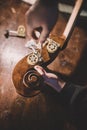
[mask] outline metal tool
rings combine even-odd
[[[6,39],[7,38],[10,36],[16,37],[20,37],[25,38],[26,34],[25,33],[25,27],[22,25],[18,26],[18,27],[17,31],[10,30],[6,30],[4,36],[5,34]]]

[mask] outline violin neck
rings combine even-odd
[[[82,5],[83,1],[84,0],[76,0],[76,2],[71,15],[69,19],[65,29],[63,33],[63,38],[64,36],[66,40],[67,39],[71,31],[74,24],[76,20]]]

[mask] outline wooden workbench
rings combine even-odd
[[[18,94],[16,91],[12,81],[12,72],[17,62],[26,55],[27,55],[29,50],[25,47],[26,39],[15,37],[9,37],[7,40],[4,36],[4,33],[6,29],[17,30],[17,28],[20,24],[24,25],[24,15],[26,11],[29,7],[30,6],[24,3],[23,3],[19,0],[12,1],[12,0],[7,1],[3,0],[0,4],[0,129],[2,130],[6,129],[7,130],[11,129],[12,130],[26,129],[27,130],[70,130],[74,130],[74,128],[70,128],[71,126],[68,121],[68,115],[66,115],[66,111],[61,105],[59,101],[59,94],[47,86],[37,96],[29,98],[24,97]],[[81,84],[86,84],[87,79],[87,68],[86,70],[87,62],[86,58],[87,56],[87,50],[86,52],[87,44],[87,27],[85,23],[87,23],[87,20],[83,20],[82,18],[78,19],[78,20],[67,46],[64,50],[60,52],[56,59],[48,66],[48,68],[61,74],[62,74],[65,80],[69,78],[70,78],[71,81]],[[53,33],[59,34],[60,36],[63,31],[67,22],[69,15],[64,14],[60,13],[59,15],[57,24],[53,31]]]

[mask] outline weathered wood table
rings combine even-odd
[[[16,91],[12,81],[12,72],[14,68],[18,61],[28,54],[29,51],[25,46],[27,39],[20,38],[16,37],[9,37],[7,40],[4,36],[5,30],[8,29],[13,30],[17,30],[18,25],[25,25],[24,20],[24,15],[26,11],[29,7],[29,5],[25,4],[19,0],[12,1],[12,0],[7,1],[3,0],[2,3],[0,0],[0,129],[2,130],[6,129],[7,130],[11,129],[12,130],[22,129],[31,130],[62,130],[74,130],[74,128],[70,128],[68,120],[66,112],[60,104],[59,98],[59,94],[57,93],[52,89],[48,87],[48,86],[36,96],[29,98],[24,97],[18,94]],[[86,84],[87,80],[87,68],[86,70],[87,62],[87,30],[86,22],[87,24],[87,19],[85,20],[82,18],[78,18],[78,20],[67,46],[64,50],[60,52],[56,59],[48,66],[48,68],[61,74],[62,74],[65,80],[69,78],[72,81],[79,84]],[[69,17],[68,15],[60,13],[59,16],[57,24],[53,31],[53,33],[59,34],[60,36],[63,31]]]

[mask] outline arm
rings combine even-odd
[[[57,4],[59,0],[38,0],[36,1],[43,5],[48,6],[53,6],[57,5]]]
[[[70,83],[66,84],[65,86],[62,90],[60,94],[60,100],[61,102],[64,106],[68,112],[70,117],[69,119],[71,123],[75,125],[78,130],[86,130],[87,128],[87,86],[83,86],[77,85]]]
[[[77,128],[79,130],[84,130],[82,129],[86,130],[87,128],[87,88],[85,85],[84,87],[79,85],[74,84],[69,82],[65,82],[62,80],[57,76],[55,74],[46,72],[41,66],[35,66],[34,68],[37,70],[44,79],[44,82],[50,86],[48,87],[51,87],[56,90],[59,94],[59,98],[60,102],[63,106],[67,112],[68,115],[67,116],[69,115],[69,121],[71,121],[71,123],[75,123],[74,124]]]

